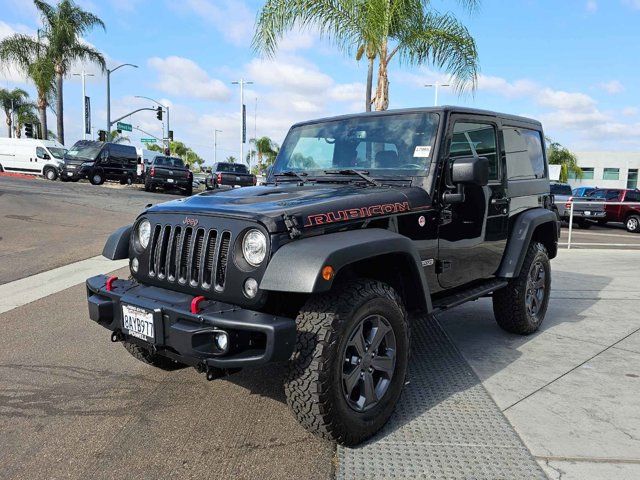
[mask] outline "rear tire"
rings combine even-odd
[[[142,362],[160,369],[167,371],[172,371],[187,367],[185,365],[157,354],[152,353],[151,351],[131,342],[124,341],[123,344],[125,348],[133,357]]]
[[[546,249],[542,243],[533,242],[529,247],[518,277],[512,278],[507,286],[493,293],[493,308],[496,321],[501,328],[511,333],[527,335],[537,331],[545,317],[548,305],[551,282],[551,274],[549,258]]]
[[[145,181],[145,191],[149,192],[153,192],[155,191],[155,187],[153,185],[150,181]]]
[[[355,445],[374,435],[387,421],[394,409],[403,388],[408,365],[410,338],[409,324],[401,299],[391,287],[378,281],[361,279],[335,286],[330,292],[311,296],[296,318],[298,334],[295,351],[291,360],[285,386],[287,402],[300,424],[312,433],[344,445]]]
[[[632,233],[636,233],[640,232],[640,216],[636,215],[629,215],[625,221],[625,227],[628,232]]]
[[[55,168],[51,167],[46,167],[43,172],[43,176],[47,179],[51,181],[55,181],[58,177],[58,174]]]
[[[185,189],[183,193],[186,196],[192,196],[193,194],[193,188],[191,187],[186,189]]]

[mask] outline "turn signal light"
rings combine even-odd
[[[322,278],[327,281],[331,280],[334,276],[335,274],[334,267],[328,265],[322,268]]]

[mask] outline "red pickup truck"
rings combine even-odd
[[[634,189],[607,189],[601,188],[590,192],[588,196],[604,200],[604,201],[613,203],[618,202],[624,202],[624,205],[605,205],[606,215],[606,219],[597,222],[603,224],[610,222],[623,222],[628,232],[640,233],[640,190]]]

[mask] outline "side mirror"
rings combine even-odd
[[[443,198],[444,202],[451,204],[464,202],[465,198],[464,191],[464,185],[471,185],[484,186],[488,184],[489,170],[489,163],[486,157],[465,156],[449,160],[450,164],[450,180],[457,188],[456,193],[444,193]]]
[[[50,160],[51,158],[49,154],[45,153],[42,158],[45,160]]]

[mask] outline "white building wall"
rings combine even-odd
[[[568,183],[574,188],[578,186],[586,186],[612,188],[627,188],[628,170],[633,169],[640,170],[640,152],[601,151],[597,152],[575,152],[578,159],[578,165],[582,168],[586,167],[594,169],[594,175],[593,179],[569,179]],[[604,168],[619,168],[619,180],[603,180]],[[637,186],[640,188],[640,181]]]

